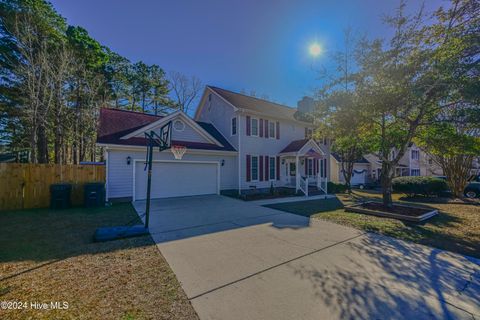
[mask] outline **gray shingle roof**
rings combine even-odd
[[[297,121],[294,116],[297,111],[297,109],[273,102],[230,91],[228,90],[212,86],[208,86],[208,87],[237,108],[249,110],[258,113],[275,118],[277,118]]]

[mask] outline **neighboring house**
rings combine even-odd
[[[355,162],[353,166],[353,170],[351,180],[351,186],[363,186],[369,182],[370,162],[363,157]],[[330,179],[332,182],[345,184],[344,176],[342,168],[342,161],[341,157],[337,154],[332,152],[330,158]]]
[[[395,176],[416,176],[427,175],[426,167],[424,166],[422,171],[422,165],[425,153],[420,149],[412,142],[407,149],[405,153],[399,161],[395,169]],[[379,181],[381,172],[382,162],[379,157],[374,154],[368,154],[363,157],[369,162],[370,166],[369,170],[370,170],[369,178],[373,181]],[[398,151],[396,149],[392,149],[390,155],[389,153],[389,158],[392,159],[396,156]]]
[[[254,191],[267,191],[272,187],[287,187],[308,193],[307,184],[317,188],[326,184],[329,174],[328,166],[329,148],[326,140],[319,144],[310,138],[313,130],[313,124],[296,120],[294,116],[296,109],[207,85],[193,120],[181,111],[165,116],[156,116],[113,109],[101,109],[97,145],[105,148],[105,155],[107,170],[107,195],[108,199],[119,198],[138,200],[146,198],[146,174],[145,170],[146,144],[143,133],[151,130],[156,131],[168,121],[172,121],[172,145],[182,145],[187,147],[187,151],[181,160],[175,160],[170,150],[153,152],[154,161],[152,185],[152,198],[158,198],[220,193],[221,191],[234,190],[243,193]]]
[[[441,166],[436,163],[428,154],[422,151],[422,155],[423,155],[422,159],[421,168],[422,175],[433,176],[443,176],[445,175]],[[472,164],[470,168],[470,176],[476,176],[480,174],[480,157],[477,157],[472,160]]]

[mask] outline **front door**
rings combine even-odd
[[[296,175],[296,165],[295,161],[290,160],[286,160],[285,165],[285,181],[287,185],[295,185],[296,181],[295,179]]]
[[[294,162],[289,162],[289,176],[291,177],[295,177],[296,175],[296,163]]]

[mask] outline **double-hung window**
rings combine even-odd
[[[270,138],[274,138],[276,137],[275,132],[275,122],[271,121],[269,122],[268,123],[269,136]]]
[[[237,118],[232,118],[231,121],[231,135],[236,135],[237,131]]]
[[[411,169],[411,176],[420,176],[420,169]]]
[[[258,181],[258,172],[259,160],[258,156],[252,156],[251,159],[251,177],[252,181]]]
[[[276,158],[274,157],[270,157],[269,160],[269,176],[270,180],[275,180],[276,174]]]
[[[251,135],[254,136],[258,136],[258,129],[259,131],[258,124],[258,119],[254,118],[251,118]]]
[[[419,160],[419,150],[412,150],[411,153],[411,159],[414,160]]]

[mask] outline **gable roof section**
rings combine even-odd
[[[342,162],[341,156],[339,154],[332,152],[331,154],[337,162]],[[364,163],[368,164],[370,162],[362,156],[361,158],[356,160],[355,163]]]
[[[247,110],[253,113],[261,114],[266,116],[294,121],[300,121],[294,118],[294,114],[296,113],[297,109],[262,99],[234,92],[224,89],[212,86],[206,86],[225,100],[230,104],[239,109]]]
[[[173,121],[175,119],[180,118],[188,124],[194,130],[205,139],[211,143],[216,144],[222,146],[220,142],[215,139],[214,137],[209,134],[200,126],[183,112],[181,111],[177,111],[166,116],[161,118],[156,121],[127,134],[120,139],[126,139],[136,137],[143,137],[145,131],[154,129],[161,126],[165,124],[169,121]]]
[[[100,111],[99,125],[97,131],[97,143],[102,144],[106,144],[138,146],[146,146],[146,139],[142,137],[133,137],[122,140],[122,137],[133,133],[146,126],[154,124],[157,121],[166,117],[152,115],[136,112],[122,110],[118,109],[102,108]],[[212,141],[218,141],[220,144],[210,143],[205,143],[186,141],[172,141],[172,143],[186,146],[187,148],[205,150],[236,151],[231,145],[213,125],[194,122],[197,125],[209,135],[211,136]]]
[[[100,111],[99,123],[97,133],[97,137],[104,137],[114,135],[120,137],[139,128],[156,121],[163,117],[125,110],[106,108],[101,108]]]
[[[306,153],[312,148],[317,151],[321,154],[324,155],[325,153],[318,145],[313,139],[303,139],[301,140],[297,140],[293,141],[289,144],[281,151],[280,150],[279,154],[294,153],[301,153],[298,155],[302,155]]]
[[[284,153],[297,152],[310,140],[308,139],[303,139],[301,140],[297,140],[293,141],[284,148],[280,153]]]

